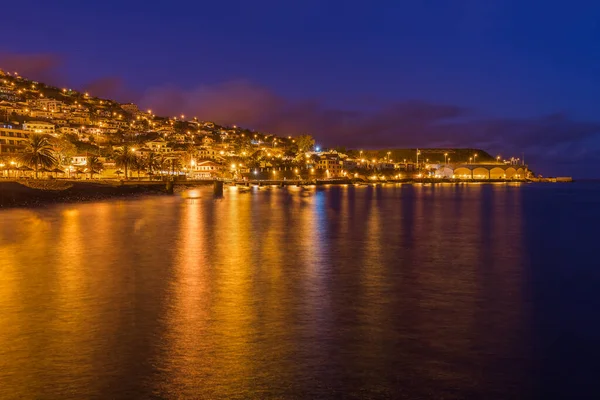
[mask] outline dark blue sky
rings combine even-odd
[[[326,145],[338,143],[352,147],[454,145],[487,147],[491,153],[508,155],[526,152],[545,174],[600,175],[589,168],[600,159],[600,3],[589,1],[466,0],[444,1],[230,1],[214,2],[192,1],[155,2],[141,1],[24,1],[3,3],[0,31],[4,39],[0,45],[0,68],[19,67],[22,73],[90,90],[95,94],[139,102],[160,112],[196,114],[202,118],[285,134],[310,132]]]

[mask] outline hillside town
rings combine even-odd
[[[325,149],[320,147],[310,135],[284,136],[231,126],[223,126],[191,116],[181,115],[166,117],[156,115],[151,109],[143,110],[133,103],[120,104],[114,100],[97,98],[91,93],[56,87],[22,77],[18,73],[0,70],[0,176],[7,178],[14,177],[89,179],[256,179],[390,179],[425,177],[460,179],[524,179],[532,175],[521,158],[506,159],[475,149],[417,149],[367,150]]]

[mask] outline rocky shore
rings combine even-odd
[[[54,180],[23,180],[21,181],[0,181],[0,208],[31,206],[39,206],[51,203],[88,201],[112,198],[127,197],[152,194],[167,194],[164,182],[128,182],[124,183],[104,181],[87,182]]]

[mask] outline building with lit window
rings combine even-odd
[[[169,147],[167,142],[163,139],[160,138],[155,140],[146,142],[144,146],[153,152],[160,153],[169,153],[173,150]]]
[[[53,113],[57,113],[62,112],[64,105],[62,101],[46,98],[42,98],[40,99],[36,99],[28,102],[31,106]]]
[[[45,134],[49,134],[54,135],[55,133],[55,125],[47,122],[39,121],[28,121],[23,124],[23,129],[26,131]]]
[[[341,158],[337,152],[330,152],[328,153],[320,153],[318,159],[315,163],[315,166],[317,169],[324,170],[331,176],[341,176],[343,172],[343,162]]]
[[[201,161],[197,162],[193,161],[191,166],[189,174],[192,179],[202,179],[211,178],[217,176],[222,166],[212,161]]]
[[[25,142],[28,140],[30,132],[23,130],[13,128],[12,125],[0,125],[0,155],[6,155],[12,153],[17,153],[23,150]]]

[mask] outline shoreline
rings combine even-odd
[[[50,204],[65,203],[74,203],[121,198],[132,198],[150,195],[172,195],[173,191],[168,188],[167,182],[159,181],[107,181],[103,180],[93,181],[59,180],[9,180],[0,182],[0,208],[37,207]],[[387,184],[478,184],[511,183],[516,184],[545,182],[557,182],[555,181],[508,180],[443,180],[422,178],[424,179],[410,179],[379,181],[331,180],[295,181],[273,181],[267,180],[259,181],[223,182],[227,185],[246,186],[311,186],[334,185],[379,186]],[[188,187],[208,186],[213,184],[213,180],[204,180],[202,181],[187,181],[175,182],[173,186],[177,192]]]
[[[0,181],[0,208],[35,207],[58,203],[84,202],[116,198],[124,198],[150,195],[167,194],[165,184],[131,183],[120,184],[120,182],[66,181],[36,180],[22,180],[17,181]]]

